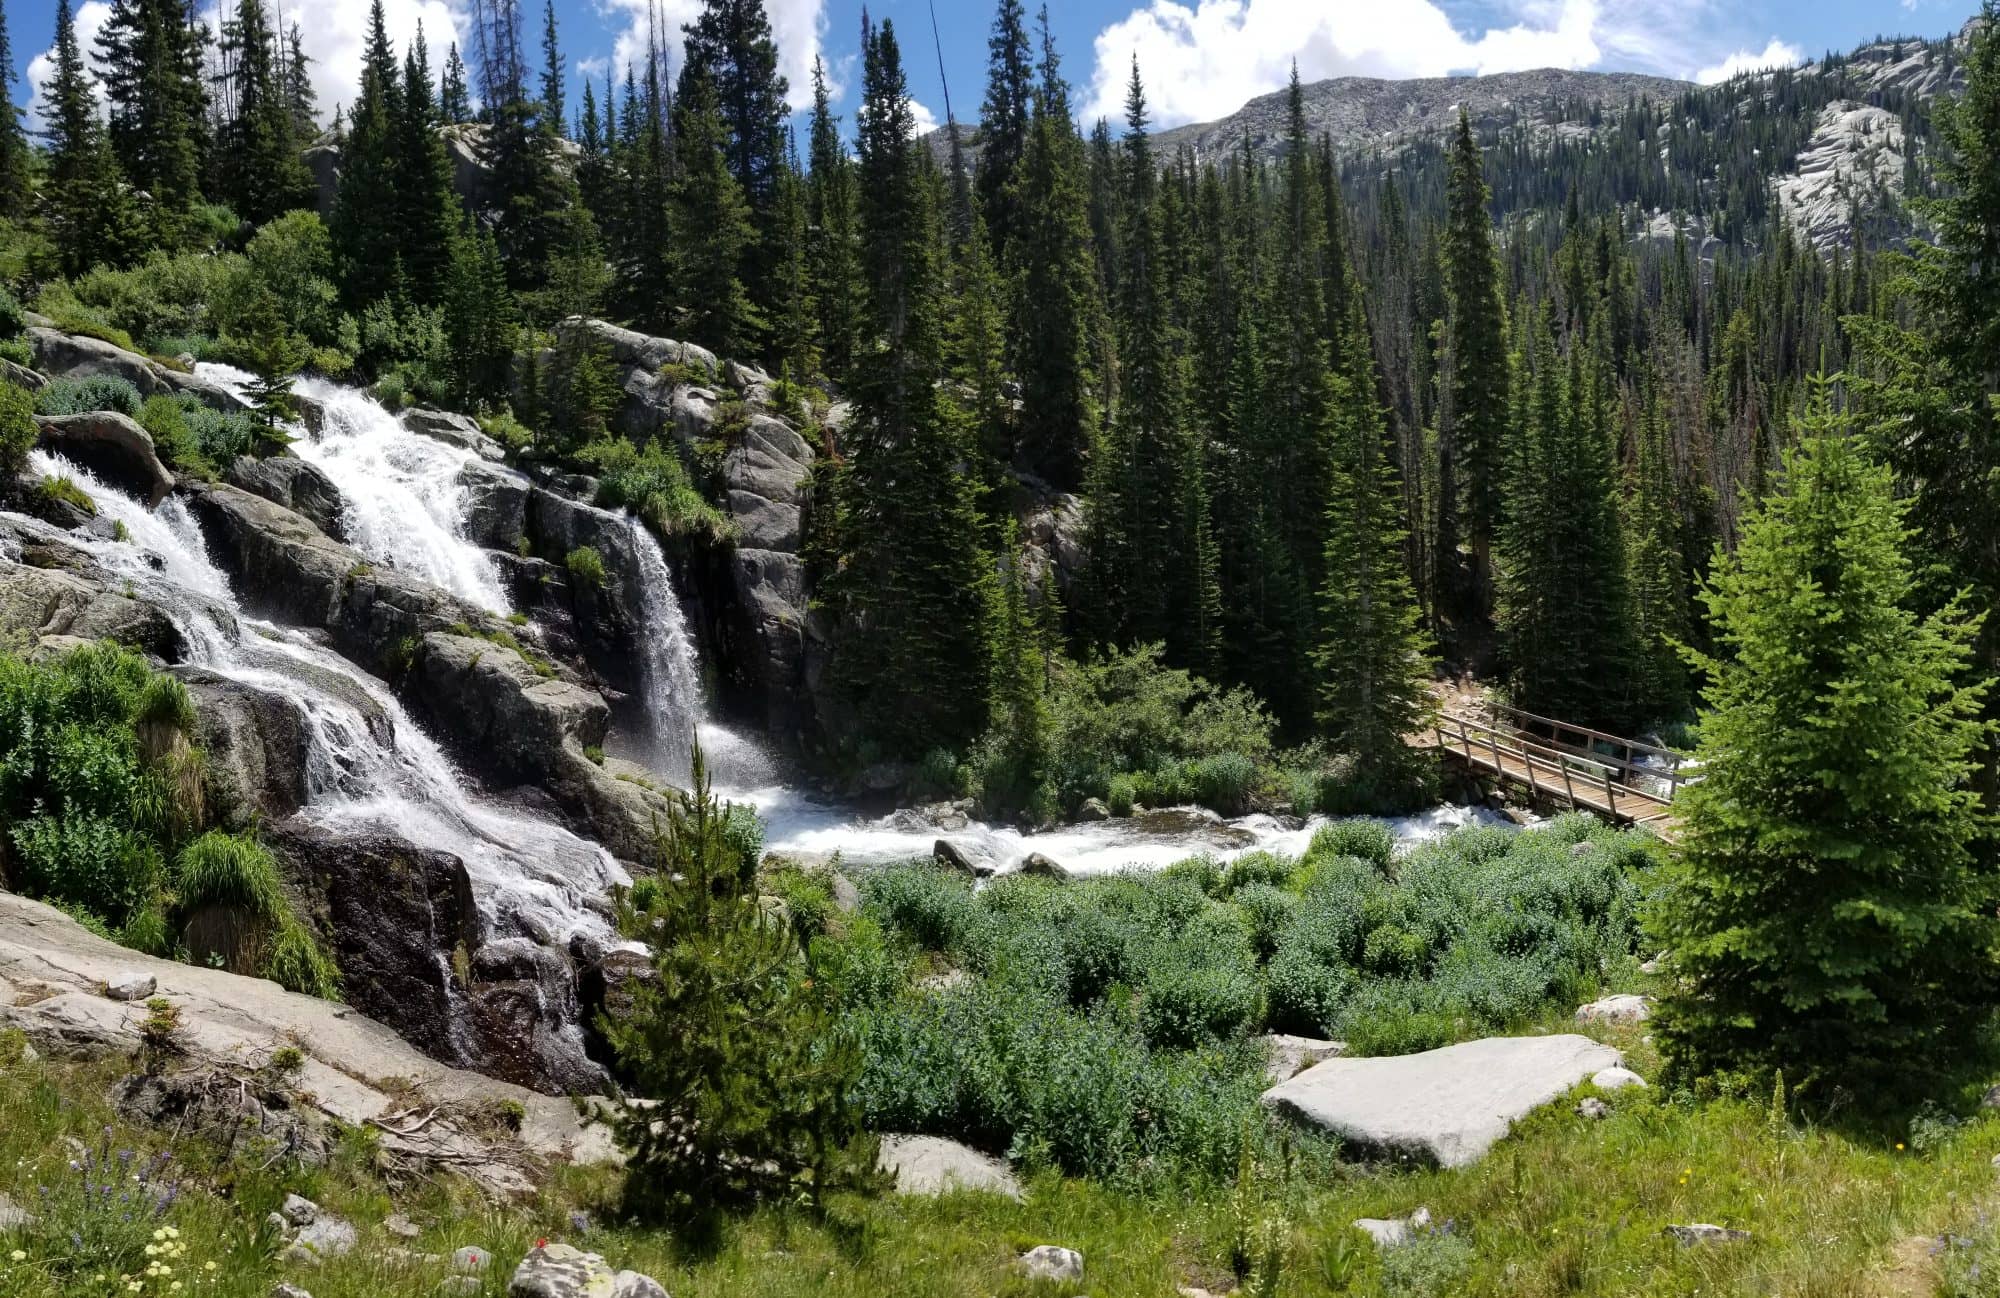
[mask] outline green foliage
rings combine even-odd
[[[1748,520],[1738,552],[1721,560],[1703,597],[1717,632],[1718,653],[1693,659],[1709,680],[1699,756],[1705,778],[1683,794],[1681,838],[1653,926],[1673,954],[1682,992],[1666,1005],[1658,1026],[1668,1056],[1682,1073],[1780,1068],[1805,1091],[1837,1085],[1885,1099],[1900,1087],[1922,1083],[1970,1043],[1961,1027],[1990,994],[1995,927],[1991,880],[1972,850],[1986,823],[1972,782],[1989,729],[1978,717],[1986,684],[1966,675],[1980,618],[1957,599],[1929,617],[1911,611],[1914,577],[1903,551],[1905,505],[1894,497],[1887,471],[1868,463],[1831,412],[1822,386],[1798,447],[1787,456],[1785,486]]]
[[[35,408],[34,398],[26,391],[10,383],[0,382],[0,484],[23,471],[39,436],[39,430],[34,420]]]
[[[53,380],[37,394],[35,400],[36,412],[45,416],[58,416],[107,410],[138,418],[142,407],[140,395],[135,387],[124,379],[107,376],[92,376],[80,379],[60,378]]]
[[[1455,1232],[1446,1224],[1420,1231],[1403,1244],[1383,1254],[1381,1273],[1382,1291],[1386,1298],[1444,1298],[1462,1292],[1466,1278],[1473,1266],[1475,1251],[1470,1241]]]
[[[565,566],[572,581],[583,589],[594,591],[602,589],[607,579],[607,572],[600,552],[589,546],[580,546],[569,550],[565,560]]]
[[[26,325],[22,307],[17,297],[3,285],[0,285],[0,340],[12,340],[18,338],[24,333]]]
[[[68,476],[44,475],[35,488],[34,495],[43,506],[65,505],[73,508],[92,518],[98,513],[95,501]]]
[[[141,408],[137,419],[153,438],[160,455],[169,466],[185,472],[208,474],[220,470],[239,456],[250,453],[259,433],[249,416],[239,410],[226,413],[214,410],[192,393],[181,393],[148,398]]]
[[[835,1025],[824,988],[815,980],[810,947],[803,954],[790,927],[773,922],[757,900],[755,849],[746,851],[745,833],[710,793],[705,767],[697,747],[692,793],[674,803],[655,846],[660,882],[619,898],[620,929],[651,946],[655,978],[636,984],[629,1010],[600,1022],[627,1083],[657,1106],[618,1112],[611,1124],[627,1159],[626,1202],[643,1215],[699,1221],[746,1196],[787,1190],[817,1197],[851,1175],[847,1149],[858,1141],[860,1116],[849,1098],[860,1063],[852,1038]]]
[[[575,457],[599,477],[597,503],[609,508],[628,508],[662,538],[689,535],[721,540],[734,536],[734,523],[693,486],[677,452],[658,441],[649,441],[642,449],[623,439],[604,437],[578,449]]]

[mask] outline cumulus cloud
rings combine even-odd
[[[1700,68],[1693,79],[1705,84],[1717,83],[1745,73],[1778,68],[1794,68],[1805,62],[1806,58],[1800,47],[1773,37],[1761,52],[1739,50],[1713,64]]]
[[[910,107],[915,123],[917,135],[922,135],[938,129],[944,123],[926,106],[912,97]],[[960,132],[963,134],[963,125]]]
[[[1472,37],[1459,31],[1434,0],[1331,0],[1307,6],[1294,0],[1198,0],[1192,7],[1177,0],[1155,0],[1102,31],[1095,40],[1095,65],[1084,111],[1086,118],[1121,114],[1132,57],[1138,58],[1155,121],[1164,126],[1225,115],[1249,99],[1283,85],[1295,60],[1305,81],[1348,75],[1400,78],[1440,76],[1460,72],[1490,73],[1542,66],[1587,67],[1603,58],[1598,0],[1573,0],[1516,7],[1521,21]]]
[[[323,118],[330,122],[335,106],[351,103],[357,91],[369,21],[369,5],[345,0],[339,3],[291,4],[278,11],[287,30],[296,22],[304,50],[312,63],[311,76]],[[462,0],[384,0],[385,27],[399,55],[408,48],[421,22],[431,54],[434,77],[442,68],[446,52],[454,40],[463,44],[470,29],[469,8]],[[111,6],[104,0],[89,0],[75,11],[79,43],[95,66],[95,38],[109,17]],[[44,83],[54,71],[52,49],[34,58],[26,75],[32,90],[30,105],[31,126],[39,125]],[[204,9],[201,20],[218,32],[225,12],[233,12],[233,0],[220,0]]]
[[[601,0],[605,13],[625,16],[624,24],[615,41],[609,67],[613,80],[622,80],[626,67],[644,68],[652,32],[656,30],[669,56],[669,65],[678,70],[682,58],[684,25],[693,21],[701,12],[701,0]],[[809,107],[812,99],[812,69],[815,58],[823,56],[827,23],[826,0],[766,0],[766,9],[777,48],[779,70],[788,80],[788,106],[794,110]],[[831,92],[837,99],[842,91],[831,58],[827,72]]]
[[[27,112],[27,129],[40,132],[44,125],[45,86],[55,73],[53,43],[49,48],[31,60],[26,75],[30,96]],[[111,15],[111,6],[108,0],[88,0],[74,10],[74,22],[80,47],[88,63],[95,69],[95,39]]]

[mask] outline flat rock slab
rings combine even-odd
[[[888,1135],[881,1139],[878,1166],[895,1177],[896,1193],[907,1195],[937,1195],[958,1191],[984,1191],[1019,1200],[1022,1189],[1006,1163],[952,1140],[928,1136]]]
[[[1599,1071],[1620,1064],[1620,1052],[1581,1036],[1565,1035],[1485,1039],[1418,1054],[1395,1057],[1326,1060],[1263,1093],[1264,1104],[1361,1146],[1389,1153],[1412,1155],[1451,1169],[1476,1163],[1521,1118]]]

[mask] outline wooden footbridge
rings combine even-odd
[[[1476,774],[1496,778],[1546,804],[1593,812],[1614,823],[1646,826],[1670,840],[1676,827],[1672,803],[1680,790],[1700,778],[1698,771],[1689,768],[1687,755],[1667,748],[1487,702],[1476,710],[1463,704],[1440,711],[1428,733],[1413,737],[1413,742],[1462,764]]]

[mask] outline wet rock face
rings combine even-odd
[[[289,816],[306,804],[309,734],[303,712],[293,700],[272,691],[261,691],[198,667],[177,670],[195,704],[200,743],[205,753],[212,794],[230,824],[247,824],[258,818],[275,821]]]
[[[150,507],[157,506],[174,488],[175,478],[160,460],[151,435],[131,418],[111,410],[39,418],[41,444],[144,501]]]
[[[224,476],[229,483],[296,512],[313,523],[330,538],[344,542],[346,534],[342,518],[343,502],[339,489],[317,466],[291,455],[275,455],[262,458],[240,456],[228,466]]]
[[[0,644],[34,651],[39,646],[62,647],[70,643],[107,638],[172,663],[183,658],[186,643],[165,612],[91,576],[87,560],[78,564],[84,572],[34,566],[29,563],[0,563]]]

